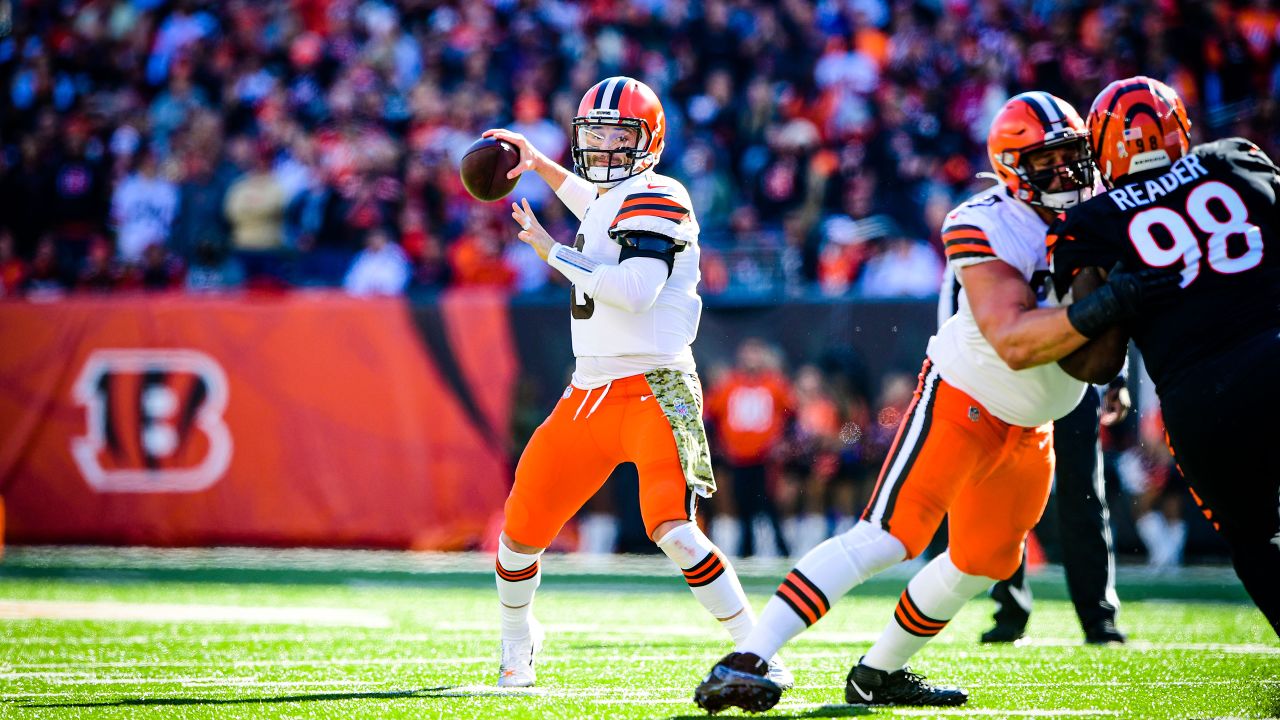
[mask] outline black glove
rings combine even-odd
[[[1084,336],[1094,338],[1115,324],[1135,319],[1145,310],[1168,302],[1173,299],[1180,286],[1181,274],[1168,269],[1146,268],[1131,272],[1126,270],[1121,263],[1117,263],[1110,272],[1106,283],[1091,294],[1068,307],[1067,316],[1073,327]]]

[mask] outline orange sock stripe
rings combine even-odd
[[[946,622],[933,620],[922,614],[910,599],[908,595],[904,593],[895,609],[894,618],[904,630],[913,635],[920,637],[932,637],[936,635],[946,626]]]
[[[787,576],[786,581],[790,581],[796,589],[800,591],[813,602],[820,615],[825,615],[830,609],[830,603],[821,589],[798,570],[793,570]]]
[[[713,555],[716,561],[698,572],[694,573],[686,572],[685,577],[686,581],[691,585],[698,586],[707,584],[724,572],[725,567],[718,557]]]
[[[495,563],[496,571],[497,575],[503,580],[511,582],[517,582],[530,579],[537,575],[539,571],[539,561],[535,560],[531,565],[519,570],[513,571],[509,571],[502,567],[500,563]]]
[[[933,619],[922,612],[906,590],[905,589],[900,598],[900,603],[904,605],[910,617],[917,622],[923,627],[929,628],[936,627],[940,629],[946,625],[948,621]]]
[[[717,555],[713,552],[709,552],[707,556],[693,566],[682,571],[686,577],[700,573],[708,567],[718,561]]]
[[[819,617],[799,595],[785,583],[777,589],[776,596],[783,600],[796,614],[800,616],[807,626],[811,626],[818,621]]]
[[[937,635],[941,629],[930,629],[922,628],[912,622],[905,614],[903,607],[899,604],[895,611],[894,617],[901,628],[910,634],[919,637],[932,637]]]

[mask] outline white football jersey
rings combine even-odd
[[[946,382],[970,395],[1001,420],[1016,426],[1037,427],[1067,414],[1079,403],[1087,386],[1064,372],[1055,361],[1015,372],[1000,357],[979,330],[961,283],[957,310],[929,341],[928,354]],[[949,265],[953,272],[965,266],[990,261],[1003,261],[1018,270],[1031,285],[1042,307],[1061,304],[1053,290],[1046,249],[1047,224],[1027,205],[1010,197],[1001,184],[971,198],[947,215],[942,234]]]
[[[622,248],[614,235],[629,230],[640,230],[670,237],[681,249],[675,255],[673,268],[653,307],[639,314],[593,300],[577,288],[573,289],[571,330],[574,355],[578,358],[575,384],[585,387],[663,367],[690,372],[695,371],[691,347],[699,326],[702,304],[696,288],[700,280],[699,228],[688,193],[678,181],[649,170],[624,181],[590,203],[585,212],[574,245],[585,255],[606,264],[618,265]]]

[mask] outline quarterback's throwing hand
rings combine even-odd
[[[555,242],[542,226],[534,214],[527,200],[523,197],[520,204],[512,203],[512,217],[522,229],[518,232],[518,238],[533,247],[541,259],[545,261],[551,249]]]
[[[507,179],[513,179],[527,171],[536,170],[538,161],[540,157],[540,153],[524,135],[504,129],[498,128],[486,130],[481,136],[485,138],[492,138],[509,143],[517,149],[520,156],[520,160],[516,167],[507,173]]]

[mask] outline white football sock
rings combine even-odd
[[[699,528],[692,522],[680,525],[657,540],[657,545],[683,572],[685,579],[698,602],[714,617],[721,622],[736,643],[744,638],[755,624],[755,616],[732,566]]]
[[[737,646],[739,651],[753,653],[766,660],[772,658],[783,645],[825,615],[832,603],[860,583],[904,559],[906,550],[901,542],[875,524],[860,522],[848,532],[824,541],[801,558],[769,601],[749,638]]]
[[[995,582],[992,578],[965,574],[955,567],[948,552],[943,552],[914,576],[901,596],[893,618],[873,646],[866,654],[862,662],[873,668],[890,672],[900,670],[909,658],[940,632],[968,601]]]
[[[540,558],[542,553],[530,554],[519,553],[508,547],[499,539],[496,566],[496,581],[502,616],[502,639],[521,639],[529,637],[529,623],[534,595],[541,581]]]

